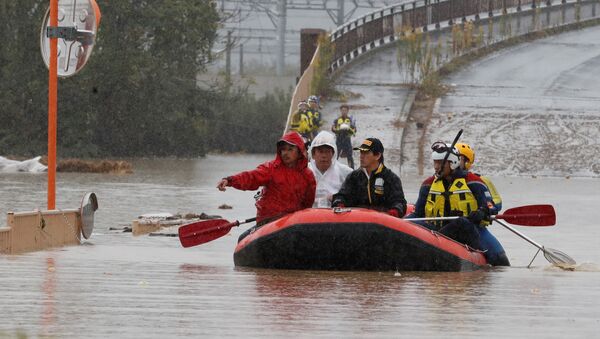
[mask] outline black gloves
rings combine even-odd
[[[492,220],[490,218],[489,210],[486,208],[480,207],[479,209],[472,212],[468,215],[467,219],[473,223],[473,224],[478,225],[484,220],[488,221]]]

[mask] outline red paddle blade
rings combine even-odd
[[[512,224],[527,226],[551,226],[556,224],[556,218],[555,211],[552,205],[529,205],[525,206],[517,207],[506,210],[504,214],[496,215],[495,218],[503,219]]]
[[[178,231],[180,241],[183,247],[185,248],[202,244],[219,238],[227,234],[232,227],[236,225],[236,221],[232,223],[223,219],[213,219],[211,220],[205,220],[181,226]]]

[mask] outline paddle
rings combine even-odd
[[[232,227],[238,226],[242,224],[249,223],[255,221],[256,217],[248,219],[241,222],[239,221],[230,222],[223,219],[215,219],[200,221],[184,225],[178,229],[178,233],[181,244],[185,248],[202,244],[216,239],[228,234]]]
[[[444,169],[445,163],[446,163],[449,156],[459,139],[463,132],[463,128],[462,130],[461,128],[455,137],[451,145],[448,149],[444,158],[441,164],[440,170],[436,173],[436,181],[441,178]]]
[[[551,226],[555,224],[556,218],[555,212],[552,205],[527,205],[508,209],[502,214],[490,216],[492,220],[502,219],[512,224],[524,226]],[[403,220],[414,221],[443,220],[451,220],[461,218],[458,216],[453,216],[449,217],[407,218]]]
[[[530,243],[535,246],[544,253],[544,257],[552,264],[564,269],[572,269],[572,266],[576,265],[576,261],[566,254],[560,251],[555,249],[547,248],[539,244],[530,238],[519,232],[512,227],[496,219],[494,220],[509,230]]]

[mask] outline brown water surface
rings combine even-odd
[[[580,263],[574,271],[565,271],[552,267],[539,255],[530,269],[526,267],[535,253],[534,247],[497,225],[490,228],[506,249],[513,266],[465,273],[381,272],[334,272],[249,269],[234,267],[232,257],[237,237],[248,225],[235,229],[229,235],[204,245],[185,249],[180,247],[177,238],[141,236],[109,231],[109,227],[128,225],[140,214],[155,212],[202,212],[221,215],[230,220],[254,216],[253,192],[229,191],[222,193],[213,188],[220,177],[252,167],[272,156],[210,156],[199,160],[176,160],[154,159],[134,161],[134,174],[122,176],[94,174],[59,173],[57,203],[58,208],[76,208],[84,192],[93,191],[98,195],[100,207],[93,236],[82,245],[20,255],[0,255],[0,336],[59,337],[104,337],[160,338],[180,336],[291,337],[537,337],[542,338],[595,337],[600,329],[600,235],[597,206],[600,201],[600,179],[526,178],[493,178],[503,196],[505,208],[527,204],[550,203],[557,208],[558,224],[552,227],[521,227],[517,228],[542,244],[566,252]],[[0,174],[0,212],[31,210],[45,206],[46,176],[30,174]],[[422,177],[406,176],[403,181],[408,200],[414,202]],[[233,210],[218,210],[223,203],[233,206]]]

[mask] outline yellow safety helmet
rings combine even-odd
[[[456,143],[455,146],[456,147],[460,154],[466,158],[465,167],[468,171],[474,162],[475,158],[475,153],[473,149],[468,144],[464,143]]]

